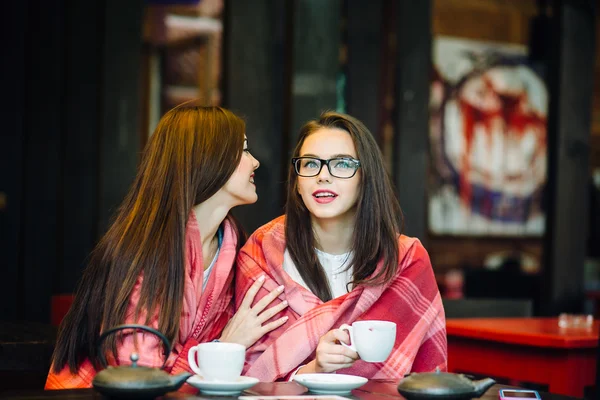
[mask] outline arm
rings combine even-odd
[[[166,371],[174,373],[191,370],[187,364],[187,353],[190,348],[198,344],[197,340],[193,339],[191,334],[192,318],[196,315],[198,302],[195,298],[195,293],[192,289],[194,296],[190,297],[192,293],[185,293],[182,314],[182,318],[180,322],[180,329],[176,338],[171,341],[171,351],[165,363],[165,354],[162,340],[156,335],[143,331],[127,331],[117,343],[118,358],[116,362],[121,365],[131,365],[130,355],[135,352],[139,355],[138,365],[152,367],[161,367],[164,362]],[[154,313],[150,323],[146,323],[146,311],[142,310],[138,318],[134,318],[134,312],[139,300],[142,278],[140,278],[133,289],[130,299],[125,324],[136,324],[147,325],[159,331],[158,322],[158,308]],[[193,286],[191,280],[186,280],[186,288]],[[191,302],[195,304],[195,308],[191,306]]]
[[[435,302],[435,307],[439,310],[434,321],[432,322],[416,355],[414,361],[412,368],[412,372],[427,372],[434,371],[437,367],[443,372],[447,371],[447,341],[445,316],[439,295]]]
[[[347,332],[339,329],[333,329],[326,333],[319,341],[316,351],[315,359],[298,369],[297,374],[316,373],[330,373],[345,368],[350,368],[358,358],[358,354],[354,351],[339,344],[342,342],[347,344],[351,341]]]
[[[404,282],[402,292],[407,300],[403,323],[398,325],[399,330],[403,331],[402,336],[406,345],[410,345],[414,349],[410,353],[412,360],[410,370],[405,372],[427,372],[434,371],[438,366],[442,372],[447,369],[447,345],[445,317],[441,297],[428,253],[419,241],[415,240],[401,264],[405,265],[400,274],[401,278]]]
[[[262,287],[265,281],[265,277],[263,274],[250,286],[245,295],[233,318],[229,321],[223,331],[220,341],[238,343],[243,345],[247,348],[251,346],[264,335],[285,323],[289,318],[286,316],[267,322],[289,305],[286,300],[281,301],[266,310],[266,307],[274,301],[284,290],[284,286],[279,286],[258,300],[254,306],[252,305],[258,292]]]
[[[247,305],[244,305],[244,297],[262,276],[265,279],[263,284],[256,293],[254,300],[254,304],[258,304],[283,283],[276,278],[268,267],[260,240],[257,240],[256,232],[246,243],[238,254],[235,287],[236,310],[240,310]],[[299,317],[287,304],[289,297],[288,287],[285,287],[284,292],[280,292],[280,295],[272,300],[274,308],[285,302],[286,306],[272,318],[278,319],[285,318],[288,322],[283,325],[264,334],[251,346],[247,350],[246,364],[244,374],[256,359],[260,357],[265,349]]]

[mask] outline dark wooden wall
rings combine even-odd
[[[251,2],[243,0],[228,0],[226,4],[224,23],[225,27],[224,88],[224,105],[245,118],[247,125],[247,135],[252,153],[262,163],[255,176],[259,198],[257,203],[235,209],[234,213],[250,232],[283,212],[284,180],[287,171],[285,161],[287,154],[284,150],[289,147],[288,133],[289,111],[289,91],[291,46],[286,45],[291,36],[292,14],[292,3],[275,0],[258,0]],[[263,21],[259,25],[255,21]]]
[[[555,0],[554,4],[553,27],[553,43],[550,60],[549,79],[550,96],[548,130],[548,139],[547,230],[545,237],[543,272],[543,292],[540,300],[541,312],[548,315],[555,315],[560,312],[580,312],[584,298],[583,287],[584,265],[587,248],[589,193],[589,150],[591,126],[592,94],[592,85],[594,66],[595,13],[592,1],[570,0]]]
[[[592,66],[594,43],[590,37],[596,28],[570,0],[564,0],[568,10],[564,16],[557,86],[584,110],[575,114],[565,103],[553,109],[558,117],[556,144],[565,143],[553,159],[561,173],[556,175],[556,216],[551,240],[490,239],[433,237],[426,232],[424,190],[427,114],[427,66],[431,43],[428,33],[526,44],[528,21],[535,12],[535,0],[436,0],[417,2],[383,0],[370,3],[357,0],[259,0],[253,1],[227,0],[225,12],[223,89],[225,105],[247,118],[249,141],[262,166],[257,173],[259,202],[236,212],[249,232],[282,213],[288,160],[300,125],[327,109],[336,109],[341,67],[346,68],[346,109],[368,124],[394,162],[389,164],[408,218],[408,233],[422,238],[428,249],[437,274],[468,260],[480,260],[485,253],[512,245],[542,255],[544,246],[559,244],[561,235],[582,235],[575,222],[564,221],[566,207],[578,205],[578,218],[585,218],[585,204],[558,193],[569,193],[587,159],[569,156],[583,147],[567,145],[571,139],[580,144],[589,133],[590,71],[560,64],[571,57]],[[138,102],[143,2],[61,0],[52,2],[32,0],[3,4],[3,14],[12,24],[4,25],[6,41],[3,81],[10,100],[3,112],[5,124],[0,141],[0,303],[0,319],[49,320],[49,299],[52,294],[72,291],[88,255],[131,182],[139,155]],[[546,295],[560,305],[563,294],[578,290],[573,268],[580,273],[580,259],[567,263],[565,256],[580,250],[570,237],[566,247],[554,249]],[[389,100],[383,96],[393,92],[395,136],[382,132],[382,124],[390,124]],[[569,136],[571,119],[578,119],[575,136]],[[347,46],[339,51],[345,30]],[[572,78],[578,90],[568,90]]]
[[[283,2],[276,0],[258,0],[252,3],[241,0],[230,0],[226,3],[225,28],[225,94],[224,105],[246,117],[248,137],[252,151],[262,164],[256,173],[256,178],[259,201],[253,205],[241,207],[233,211],[249,232],[283,213],[285,198],[285,183],[289,166],[289,158],[294,147],[300,126],[310,119],[314,119],[323,111],[336,109],[337,102],[336,81],[340,72],[339,53],[341,38],[340,22],[342,6],[339,0],[296,0]],[[256,21],[263,21],[259,27]]]
[[[9,92],[0,150],[0,189],[6,204],[0,211],[0,259],[2,275],[0,282],[1,320],[25,320],[47,322],[50,317],[50,298],[55,293],[72,292],[88,255],[134,177],[139,152],[138,113],[138,73],[140,66],[141,28],[143,1],[139,0],[124,3],[113,0],[83,2],[62,0],[49,2],[48,1],[9,2],[3,6],[3,14],[9,27],[3,47],[7,55],[3,63],[9,73],[2,74]]]

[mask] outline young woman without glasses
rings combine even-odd
[[[165,368],[173,374],[189,369],[187,362],[187,350],[201,342],[218,340],[250,346],[265,333],[284,324],[286,316],[264,323],[286,306],[280,303],[271,308],[266,308],[282,290],[275,288],[252,307],[249,307],[262,284],[259,279],[245,291],[238,300],[241,304],[234,316],[233,301],[233,282],[236,254],[246,238],[240,226],[230,215],[232,207],[257,202],[254,174],[260,163],[249,153],[244,122],[230,111],[219,107],[202,107],[190,101],[164,114],[145,150],[139,171],[110,228],[95,248],[76,292],[74,303],[61,325],[46,388],[51,389],[90,387],[93,377],[101,367],[97,341],[103,331],[123,323],[136,323],[150,326],[162,332],[171,342],[172,349]],[[159,338],[152,335],[129,331],[116,338],[112,335],[102,350],[111,364],[130,364],[129,355],[135,351],[139,354],[139,365],[159,367],[163,364],[165,351]]]

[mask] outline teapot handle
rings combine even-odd
[[[147,331],[159,337],[162,341],[165,346],[166,352],[165,356],[165,360],[161,368],[163,369],[169,356],[171,351],[170,344],[169,340],[159,331],[144,325],[134,324],[124,324],[112,328],[103,332],[100,337],[98,342],[99,356],[102,366],[104,367],[107,365],[106,360],[101,348],[102,344],[106,338],[106,337],[115,332],[126,329],[139,329]]]

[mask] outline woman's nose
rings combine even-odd
[[[321,170],[317,176],[318,177],[318,181],[331,181],[331,175],[329,171],[328,166],[325,164],[323,164]]]
[[[254,165],[255,165],[254,168],[255,170],[259,168],[260,164],[259,160],[256,157],[252,156],[255,162]]]

